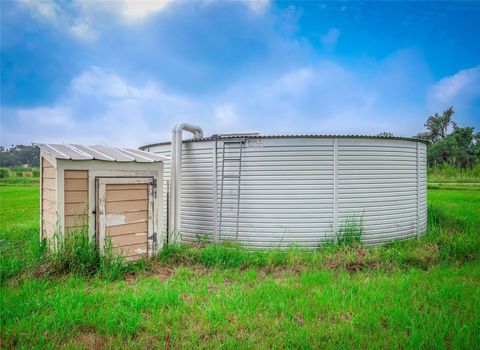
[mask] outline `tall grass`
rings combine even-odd
[[[427,172],[428,174],[428,181],[432,183],[450,182],[465,183],[480,183],[480,161],[477,164],[470,168],[457,168],[453,167],[446,163],[440,166],[429,167]]]
[[[0,167],[0,178],[23,177],[39,177],[40,172],[38,168],[32,167],[34,168],[28,168],[18,167],[10,168]]]
[[[87,228],[84,227],[77,230],[69,232],[63,240],[57,237],[55,246],[51,243],[46,251],[44,264],[47,273],[51,275],[72,275],[85,277],[98,276],[108,280],[114,280],[124,276],[128,270],[128,266],[120,256],[114,253],[111,243],[107,242],[102,252],[97,245],[95,240],[89,237]]]
[[[244,247],[237,243],[225,241],[226,242],[206,244],[202,238],[197,245],[173,244],[164,245],[158,256],[158,261],[165,264],[188,265],[200,265],[209,268],[226,268],[230,269],[257,268],[306,265],[315,265],[320,266],[324,263],[333,255],[341,251],[346,254],[361,246],[361,240],[364,233],[363,216],[359,217],[353,215],[346,219],[337,232],[335,240],[319,246],[319,249],[314,251],[300,248],[295,246],[273,248],[262,250]]]
[[[0,186],[8,186],[12,185],[23,186],[38,186],[39,184],[39,178],[37,177],[8,177],[4,178],[0,178]]]
[[[242,269],[255,268],[275,268],[279,267],[287,269],[307,267],[354,270],[383,270],[416,268],[427,269],[437,265],[446,264],[462,264],[480,258],[480,241],[477,234],[478,228],[475,223],[462,217],[453,216],[445,208],[430,204],[428,211],[428,231],[421,239],[413,239],[401,242],[395,242],[379,247],[370,247],[362,246],[361,242],[364,232],[363,217],[350,216],[339,228],[336,243],[332,241],[320,246],[314,251],[292,247],[284,249],[254,250],[246,248],[234,243],[226,243],[192,246],[180,244],[165,245],[158,255],[158,260],[163,264],[185,266],[202,266],[208,268]]]
[[[359,217],[353,215],[346,218],[344,222],[340,226],[338,231],[336,234],[336,244],[343,246],[352,246],[361,244],[361,240],[364,234],[363,215]]]

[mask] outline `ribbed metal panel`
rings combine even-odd
[[[194,242],[206,237],[211,240],[212,236],[214,219],[213,206],[213,185],[214,181],[213,168],[213,143],[184,143],[182,153],[182,194],[181,223],[182,241],[187,242]],[[170,180],[171,162],[168,160],[164,162],[164,182],[163,186],[164,194],[164,199],[165,217],[167,217],[167,194]],[[165,156],[170,157],[171,153],[170,145],[164,145],[151,148],[151,152]],[[167,230],[166,222],[164,222],[161,230]]]
[[[35,144],[44,152],[57,159],[78,160],[97,160],[115,162],[137,162],[141,163],[162,162],[167,158],[141,150],[131,149],[124,149],[101,145],[97,145],[89,146],[73,144]]]
[[[339,224],[346,223],[348,220],[363,224],[364,230],[363,242],[367,244],[375,244],[395,239],[402,239],[417,236],[417,142],[394,140],[351,139],[340,139],[338,149],[338,214]]]
[[[411,140],[358,138],[294,137],[278,138],[246,138],[242,158],[241,195],[239,214],[238,242],[248,246],[263,247],[280,247],[293,245],[311,248],[335,238],[334,232],[353,219],[364,228],[363,243],[374,244],[413,237],[426,230],[427,223],[426,192],[426,147],[424,143]],[[224,139],[183,143],[181,229],[183,242],[193,242],[204,236],[211,237],[219,217],[219,206],[215,205],[214,184],[217,184],[217,205],[222,194],[220,186]],[[231,194],[223,199],[222,232],[217,233],[223,241],[235,239],[237,208],[236,198],[237,180],[225,178],[223,194]],[[170,156],[170,144],[162,144],[145,149],[166,156]],[[238,164],[225,163],[225,175],[235,175],[238,170]],[[170,175],[170,161],[164,161],[165,177],[164,192]],[[216,182],[214,158],[215,149],[216,153]]]
[[[333,220],[332,198],[333,194],[333,140],[323,139],[291,138],[293,139],[266,139],[253,141],[247,140],[244,149],[242,159],[241,198],[240,203],[238,241],[246,245],[254,245],[259,247],[288,246],[293,245],[315,247],[331,235]],[[221,238],[231,240],[235,238],[236,203],[224,199],[223,214],[224,225],[222,229]],[[235,180],[231,180],[231,187],[225,179],[225,189],[235,195]],[[218,147],[217,163],[220,169],[222,156],[222,147]],[[227,162],[226,169],[234,169],[235,164],[229,166]],[[220,185],[220,173],[216,184]],[[220,198],[220,188],[217,192]]]

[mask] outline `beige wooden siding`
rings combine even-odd
[[[42,172],[42,201],[41,205],[42,211],[42,239],[50,239],[54,236],[56,229],[57,216],[56,213],[56,170],[43,156],[41,160]]]
[[[135,259],[143,257],[147,257],[148,241],[148,184],[108,184],[106,187],[105,203],[106,223],[106,239],[111,241],[113,251],[129,259]]]
[[[65,232],[68,232],[80,230],[87,225],[88,221],[88,170],[65,170],[64,175],[64,190],[65,212],[64,224],[65,226]]]

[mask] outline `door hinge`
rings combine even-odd
[[[154,196],[158,195],[157,194],[157,180],[155,179],[153,179],[151,183],[152,189]]]
[[[155,232],[152,234],[153,235],[148,237],[149,241],[151,239],[155,245],[157,242],[157,233]]]

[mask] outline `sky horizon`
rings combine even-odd
[[[375,134],[389,132],[397,136],[410,137],[424,130],[423,126],[428,116],[453,106],[456,111],[453,119],[461,126],[473,126],[480,132],[480,45],[477,38],[480,19],[480,2],[352,2],[236,1],[202,0],[193,2],[179,0],[149,1],[73,1],[67,2],[22,0],[0,2],[1,18],[0,48],[1,52],[1,145],[28,144],[34,142],[96,144],[101,142],[120,147],[133,147],[169,140],[171,127],[184,121],[200,125],[206,134],[256,132],[264,134]]]

